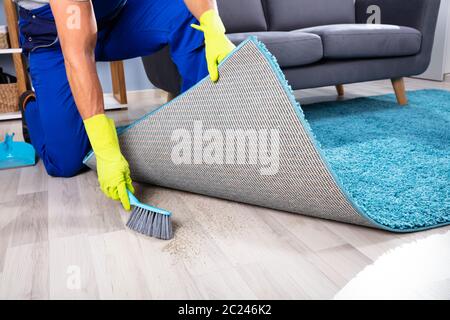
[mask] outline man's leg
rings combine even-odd
[[[207,68],[204,47],[204,38],[203,33],[190,27],[192,23],[199,23],[188,10],[183,0],[129,0],[116,20],[113,25],[100,32],[96,53],[97,60],[101,61],[120,60],[144,56],[152,54],[169,44],[173,60],[177,66],[183,79],[182,89],[185,91],[207,75]]]
[[[96,57],[97,61],[112,61],[129,59],[149,55],[157,51],[168,44],[168,37],[170,33],[171,21],[164,13],[168,11],[173,11],[176,3],[183,0],[128,0],[126,4],[118,16],[103,29],[99,31],[96,52]]]
[[[90,145],[80,116],[76,107],[66,75],[63,55],[60,49],[49,49],[47,50],[38,50],[30,54],[30,70],[33,86],[36,92],[36,101],[31,102],[26,105],[25,116],[28,126],[32,143],[43,162],[48,173],[53,176],[68,177],[73,176],[80,172],[84,167],[82,160],[90,149]]]
[[[176,23],[172,26],[172,30],[169,39],[170,50],[172,58],[177,67],[182,79],[182,92],[187,90],[208,75],[203,32],[196,30],[191,27],[191,24],[199,24],[198,20],[190,13],[186,6],[182,6],[184,7],[179,11]]]
[[[179,47],[177,45],[177,50],[171,45],[171,54],[173,62],[175,63],[181,76],[182,80],[181,92],[184,92],[199,82],[199,81],[208,76],[207,64],[204,44],[194,50],[184,50],[183,46]],[[182,37],[191,32],[192,30],[184,29],[180,31],[180,36]],[[195,31],[199,33],[201,32]],[[194,17],[191,18],[195,19]]]

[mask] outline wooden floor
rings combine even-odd
[[[450,226],[420,233],[402,235],[285,213],[182,192],[147,186],[138,188],[144,200],[175,212],[176,235],[174,240],[167,242],[142,237],[124,228],[128,216],[118,204],[106,199],[98,189],[95,173],[88,172],[71,179],[49,178],[40,162],[36,167],[0,171],[0,298],[13,299],[119,299],[178,299],[190,298],[213,299],[290,299],[403,298],[450,299]],[[145,93],[131,93],[129,111],[117,111],[109,113],[120,123],[125,123],[142,115],[163,102],[164,96],[159,90]],[[393,93],[389,80],[345,86],[345,98]],[[324,88],[296,92],[302,104],[336,99],[335,88]],[[450,82],[440,83],[407,78],[406,89],[439,88],[450,90]],[[11,131],[20,132],[20,121],[0,122],[0,136]]]

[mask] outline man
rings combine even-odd
[[[166,45],[170,45],[171,55],[183,79],[182,90],[186,91],[209,73],[212,81],[218,81],[217,65],[233,50],[234,46],[225,35],[225,29],[217,12],[216,0],[15,0],[19,6],[21,41],[23,49],[29,55],[30,73],[36,94],[23,97],[22,107],[31,140],[48,173],[53,176],[68,177],[76,175],[83,167],[82,161],[91,146],[96,155],[100,187],[107,196],[115,200],[120,200],[125,209],[130,210],[127,190],[134,191],[127,162],[120,151],[114,122],[105,116],[103,94],[94,62],[120,60],[149,55],[157,51]]]

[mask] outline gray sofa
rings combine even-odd
[[[238,44],[251,35],[257,36],[276,57],[293,90],[334,85],[342,96],[344,84],[384,79],[391,79],[399,104],[407,104],[403,77],[417,75],[423,73],[429,65],[434,38],[435,27],[441,0],[218,0],[219,11],[226,27],[228,36],[233,43]],[[170,58],[168,47],[151,56],[143,58],[144,67],[150,80],[155,86],[175,95],[179,93],[181,80],[176,67]],[[373,7],[380,12],[381,24],[367,24],[368,19],[372,14]]]

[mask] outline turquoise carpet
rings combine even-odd
[[[374,220],[393,229],[402,230],[430,227],[450,223],[450,92],[438,90],[422,90],[408,93],[409,105],[405,107],[398,106],[394,95],[390,95],[302,106],[306,117],[329,163],[356,204],[361,208]]]
[[[301,107],[297,102],[276,60],[256,38],[252,37],[242,43],[220,65],[221,81],[214,85],[207,77],[175,99],[141,118],[122,130],[119,139],[123,152],[129,163],[135,181],[256,205],[273,209],[398,232],[412,232],[450,224],[450,199],[449,195],[450,175],[450,92],[434,90],[407,93],[411,104],[402,107],[397,104],[393,95],[319,104]],[[261,130],[276,128],[281,134],[275,156],[280,161],[273,175],[262,174],[261,165],[231,161],[225,165],[220,159],[207,163],[192,161],[190,135],[197,121],[219,133],[246,128]],[[187,138],[186,162],[179,163],[173,160],[174,143],[173,134],[181,129]],[[89,167],[96,168],[95,155],[91,154],[85,160]],[[217,148],[214,155],[223,155],[223,149]],[[196,150],[203,149],[203,142]]]

